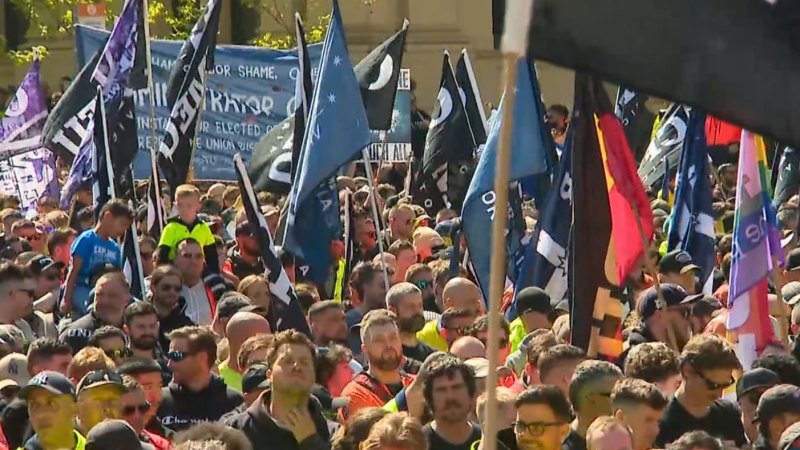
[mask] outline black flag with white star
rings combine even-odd
[[[650,99],[648,95],[629,89],[624,86],[620,86],[617,93],[615,110],[615,114],[620,120],[623,126],[627,140],[636,160],[640,160],[648,146],[651,137],[653,125],[656,116],[646,108],[645,103]]]
[[[444,52],[441,81],[436,104],[433,109],[425,147],[424,155],[419,176],[415,177],[417,199],[416,203],[421,204],[430,216],[434,217],[441,208],[450,208],[460,212],[474,169],[474,157],[475,147],[466,114],[450,62],[449,54]]]
[[[248,222],[256,227],[256,239],[262,252],[260,256],[266,271],[264,275],[268,278],[270,293],[273,298],[272,307],[269,312],[271,324],[274,330],[280,331],[290,329],[294,329],[311,337],[310,330],[291,283],[277,255],[273,240],[253,189],[245,166],[240,154],[234,155],[234,164],[237,175],[240,192]]]
[[[387,39],[372,51],[353,68],[361,90],[362,98],[371,130],[389,130],[390,128],[402,59],[404,53],[405,43],[409,22],[405,20],[401,29]]]

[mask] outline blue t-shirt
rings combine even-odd
[[[80,257],[83,263],[79,273],[78,272],[77,286],[90,288],[89,284],[90,278],[96,267],[106,263],[110,263],[118,267],[122,268],[122,256],[120,247],[117,242],[111,239],[104,239],[97,235],[94,229],[90,229],[81,233],[74,241],[71,248],[71,255]]]

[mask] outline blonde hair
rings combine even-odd
[[[49,212],[45,215],[44,220],[50,224],[56,229],[60,230],[65,231],[69,229],[69,225],[70,217],[66,212],[59,210]]]
[[[112,359],[107,356],[102,349],[95,347],[85,347],[76,353],[71,360],[67,370],[67,376],[73,380],[78,381],[91,371],[100,370],[112,370],[117,369]]]
[[[269,282],[265,276],[261,275],[248,275],[240,281],[237,291],[242,294],[247,295],[246,291],[257,282],[262,282],[269,286]]]
[[[175,198],[178,199],[191,196],[196,196],[200,200],[200,193],[199,189],[195,186],[191,184],[183,184],[176,187]]]
[[[515,408],[516,394],[508,388],[500,386],[496,390],[496,396],[498,403],[498,408],[501,409],[507,407]],[[488,392],[483,392],[478,397],[476,401],[476,416],[480,425],[483,425],[486,414],[486,405],[488,401]]]
[[[370,431],[368,437],[360,445],[360,450],[380,450],[387,447],[400,448],[407,450],[427,450],[428,446],[427,440],[423,432],[422,426],[418,420],[404,413],[391,413],[383,418],[374,425]]]
[[[378,309],[369,312],[364,316],[361,322],[360,334],[362,342],[366,343],[369,339],[371,329],[377,327],[391,324],[396,326],[396,315],[387,309]]]
[[[586,437],[587,450],[596,450],[594,439],[595,434],[600,434],[609,432],[617,428],[624,431],[632,438],[632,432],[622,421],[612,416],[601,416],[594,420],[587,430]]]

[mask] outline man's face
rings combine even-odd
[[[55,354],[47,358],[43,359],[38,363],[32,367],[31,375],[33,376],[44,371],[54,371],[66,376],[69,365],[72,359],[72,354]]]
[[[692,270],[684,273],[676,273],[662,274],[662,283],[672,283],[677,284],[683,288],[689,296],[696,293],[696,278],[697,272]]]
[[[141,243],[139,247],[139,251],[141,259],[143,272],[145,277],[151,275],[153,271],[155,266],[153,257],[155,252],[155,250],[152,245],[148,242],[149,243]]]
[[[397,261],[395,275],[395,281],[398,282],[404,281],[407,269],[416,262],[416,255],[413,249],[407,249],[399,252],[399,253],[396,257]]]
[[[10,304],[11,319],[15,321],[23,318],[30,314],[32,310],[32,305],[34,292],[32,282],[24,280],[13,280],[6,283],[6,298],[11,300]]]
[[[200,280],[204,266],[204,259],[202,250],[198,244],[195,243],[183,242],[177,252],[175,260],[175,265],[182,273],[185,280]]]
[[[450,317],[445,324],[445,337],[449,349],[457,339],[466,335],[469,327],[471,326],[475,318],[474,316],[466,316],[464,317]]]
[[[122,338],[115,336],[98,341],[98,345],[104,352],[108,356],[117,364],[120,364],[122,360],[129,356],[130,350],[125,347],[125,342]]]
[[[509,337],[504,328],[500,328],[500,335],[498,351],[498,359],[501,363],[505,361],[508,356],[510,352]],[[488,330],[486,331],[478,332],[476,336],[484,345],[488,350]]]
[[[166,276],[159,281],[159,283],[154,286],[154,302],[170,310],[178,303],[180,297],[180,293],[182,289],[182,284],[180,278],[173,276]]]
[[[367,340],[362,345],[362,353],[366,354],[370,365],[384,371],[393,371],[399,369],[402,357],[402,344],[397,326],[393,324],[387,324],[379,326],[375,326],[371,328],[367,336]]]
[[[156,414],[161,398],[161,391],[163,384],[161,373],[154,372],[153,372],[136,375],[134,377],[143,389],[146,401],[150,404],[150,408],[145,415],[145,423],[148,423]]]
[[[125,330],[130,338],[131,347],[143,350],[151,350],[156,347],[159,330],[159,323],[156,315],[152,314],[135,316],[131,319],[129,324],[125,325]]]
[[[354,369],[350,366],[348,361],[340,361],[337,365],[333,374],[326,386],[332,396],[336,397],[339,396],[347,384],[349,384],[353,377],[354,373]]]
[[[307,397],[311,387],[315,380],[315,373],[314,364],[315,358],[309,348],[301,344],[283,344],[278,350],[277,356],[271,370],[270,375],[271,384],[273,389],[280,392],[294,397],[298,400]]]
[[[125,217],[116,217],[110,216],[110,212],[105,214],[108,215],[109,234],[112,238],[116,238],[121,237],[130,229],[132,221]]]
[[[240,252],[248,255],[255,256],[259,254],[259,249],[257,239],[252,235],[248,233],[240,233],[236,238],[237,246]]]
[[[759,434],[757,425],[753,421],[755,417],[755,411],[757,406],[758,400],[766,389],[758,389],[745,393],[738,402],[741,412],[742,423],[743,423],[746,435],[751,442],[755,442]]]
[[[564,361],[545,375],[548,375],[541,380],[542,384],[551,384],[557,386],[567,397],[569,392],[569,386],[576,367],[583,360],[579,359],[573,359],[575,360]]]
[[[590,386],[580,406],[581,413],[585,412],[587,416],[596,418],[605,415],[610,415],[612,412],[611,400],[610,399],[613,388],[618,378],[614,377],[606,377],[608,378],[598,380],[595,384]]]
[[[473,399],[469,392],[465,381],[461,373],[459,372],[452,374],[447,374],[437,377],[432,380],[432,409],[434,418],[438,422],[442,422],[453,424],[466,422],[470,413],[473,409]]]
[[[22,287],[23,285],[23,290],[19,292],[18,296],[22,310],[22,317],[26,318],[31,316],[34,310],[33,305],[33,301],[40,297],[37,293],[37,282],[35,278],[30,277],[23,280]]]
[[[380,307],[385,304],[386,290],[385,281],[381,273],[375,273],[372,277],[372,279],[364,285],[364,301],[372,307]]]
[[[393,238],[404,239],[410,240],[412,238],[414,229],[414,215],[410,211],[404,210],[396,210],[390,221],[390,224]]]
[[[120,387],[109,385],[101,385],[81,392],[78,396],[78,418],[82,430],[86,433],[96,425],[104,420],[111,419],[122,419],[122,404],[121,400],[122,392]]]
[[[204,354],[191,352],[189,348],[188,340],[184,338],[175,338],[170,343],[170,349],[169,354],[175,357],[168,357],[168,366],[172,371],[175,382],[181,384],[185,384],[194,379],[197,374],[210,370],[205,361],[206,355]]]
[[[124,286],[120,280],[113,278],[102,278],[96,283],[95,294],[95,309],[99,316],[105,321],[111,324],[117,324],[121,325],[125,309],[130,301],[130,293],[126,286]]]
[[[375,248],[377,244],[377,236],[374,223],[370,220],[360,220],[356,222],[356,240],[359,246],[362,251],[369,251]]]
[[[635,450],[650,450],[659,432],[659,422],[664,410],[656,410],[644,405],[635,405],[622,411],[622,421],[632,430]]]
[[[724,390],[734,383],[732,375],[732,370],[728,369],[698,370],[687,364],[684,374],[684,381],[688,395],[698,400],[703,399],[710,405],[722,396]]]
[[[569,429],[569,424],[558,419],[550,407],[545,404],[522,404],[517,409],[517,416],[515,430],[517,445],[520,450],[557,450],[561,448],[561,444]]]
[[[421,290],[423,301],[426,304],[431,304],[435,303],[435,298],[433,273],[427,270],[418,272],[414,277],[410,279],[410,282],[415,285]]]
[[[42,440],[47,441],[50,436],[62,436],[71,432],[74,417],[76,412],[75,402],[70,395],[57,395],[41,388],[35,389],[29,393],[27,402],[30,421],[34,431]]]
[[[43,272],[37,277],[36,284],[36,298],[40,297],[52,291],[58,287],[60,280],[60,272],[57,267],[53,267]]]
[[[311,324],[312,331],[316,341],[320,343],[339,342],[345,342],[347,338],[348,334],[347,326],[344,311],[340,308],[331,308],[316,315]]]
[[[630,433],[619,427],[615,427],[606,431],[599,435],[595,435],[591,437],[592,443],[592,447],[596,450],[631,450],[634,448]]]
[[[70,249],[73,242],[75,238],[74,236],[69,236],[66,243],[59,245],[55,247],[52,255],[50,255],[53,260],[60,263],[64,264],[65,266],[68,265],[70,257]]]
[[[396,308],[392,308],[397,316],[397,321],[399,329],[403,332],[408,333],[415,333],[421,330],[425,324],[422,296],[417,293],[411,293],[406,295],[398,304]]]
[[[146,425],[146,415],[150,407],[146,400],[144,392],[140,389],[136,389],[122,395],[121,399],[122,405],[122,415],[125,421],[136,431],[137,435],[142,433]]]

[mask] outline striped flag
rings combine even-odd
[[[123,272],[130,285],[131,295],[139,299],[145,299],[145,285],[141,257],[137,235],[137,224],[135,216],[130,227],[125,234],[122,247],[123,263]],[[135,211],[133,202],[129,201],[129,206]]]
[[[298,166],[307,122],[314,88],[312,80],[311,65],[301,18],[298,12],[295,17],[298,59],[299,67],[295,90],[295,106],[292,143],[291,170],[291,180],[294,180]]]
[[[163,203],[163,199],[160,182],[159,170],[156,158],[151,158],[151,175],[148,188],[147,197],[147,229],[148,235],[152,237],[158,242],[162,231],[166,223],[166,211]]]
[[[776,340],[769,318],[767,276],[773,268],[773,258],[782,266],[784,260],[775,211],[771,204],[767,189],[767,167],[764,141],[761,137],[743,130],[740,144],[735,218],[734,223],[733,258],[731,268],[727,329],[733,333],[738,355],[746,371],[765,347]]]
[[[455,72],[455,76],[459,91],[460,96],[465,109],[470,128],[477,148],[482,148],[485,144],[487,139],[488,125],[480,94],[472,65],[468,53],[466,49],[462,49],[461,54],[456,66]]]

